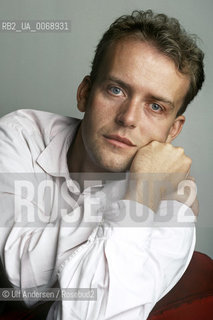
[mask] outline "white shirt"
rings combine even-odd
[[[96,181],[92,187],[86,187],[81,194],[78,183],[70,178],[67,165],[67,152],[80,122],[79,120],[46,112],[33,110],[19,110],[0,118],[0,223],[1,227],[0,240],[0,250],[1,258],[9,279],[13,286],[21,288],[49,288],[58,280],[61,288],[97,288],[97,300],[68,300],[56,301],[49,310],[48,319],[115,320],[146,319],[156,302],[168,292],[179,280],[189,264],[195,245],[195,237],[194,216],[190,208],[176,201],[162,201],[156,214],[150,209],[136,202],[122,199],[126,180],[111,181],[104,184]],[[185,215],[193,222],[189,224],[157,223],[156,218],[168,212],[173,213],[169,216],[176,221]],[[134,215],[147,217],[139,221],[133,218]],[[30,305],[32,301],[24,301]]]

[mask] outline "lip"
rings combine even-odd
[[[124,137],[117,135],[109,135],[105,136],[104,134],[104,138],[108,140],[107,141],[116,146],[121,147],[134,147],[135,145],[128,139]]]

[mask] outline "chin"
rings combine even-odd
[[[101,158],[103,159],[97,159],[100,161],[96,161],[96,163],[103,171],[119,173],[121,172],[125,172],[129,170],[132,160],[133,159],[129,160],[125,159],[125,161],[121,159],[117,159],[117,161],[114,159],[106,159]],[[116,158],[116,155],[115,156]]]
[[[132,155],[122,154],[118,152],[114,152],[111,150],[100,145],[98,145],[94,143],[87,143],[89,144],[85,144],[88,157],[89,158],[92,165],[91,167],[94,167],[94,171],[101,172],[113,172],[117,173],[126,172],[128,171],[131,165],[134,155]]]

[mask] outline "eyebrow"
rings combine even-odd
[[[168,99],[158,96],[151,95],[151,96],[150,98],[157,101],[165,103],[169,105],[171,109],[174,109],[175,107],[173,102]]]
[[[117,84],[130,91],[131,90],[131,86],[120,79],[113,76],[109,76],[105,78],[102,80],[107,81],[112,81],[117,83]],[[172,110],[175,109],[174,103],[173,102],[166,98],[154,95],[150,95],[150,99],[151,99],[168,104]]]
[[[105,78],[102,80],[107,81],[112,81],[117,83],[117,84],[130,91],[131,90],[131,86],[123,81],[113,76],[109,76]]]

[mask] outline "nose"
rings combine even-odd
[[[136,101],[132,100],[128,101],[125,101],[120,107],[116,116],[116,123],[120,125],[120,126],[132,128],[132,129],[136,127],[139,118],[138,109],[138,104]]]

